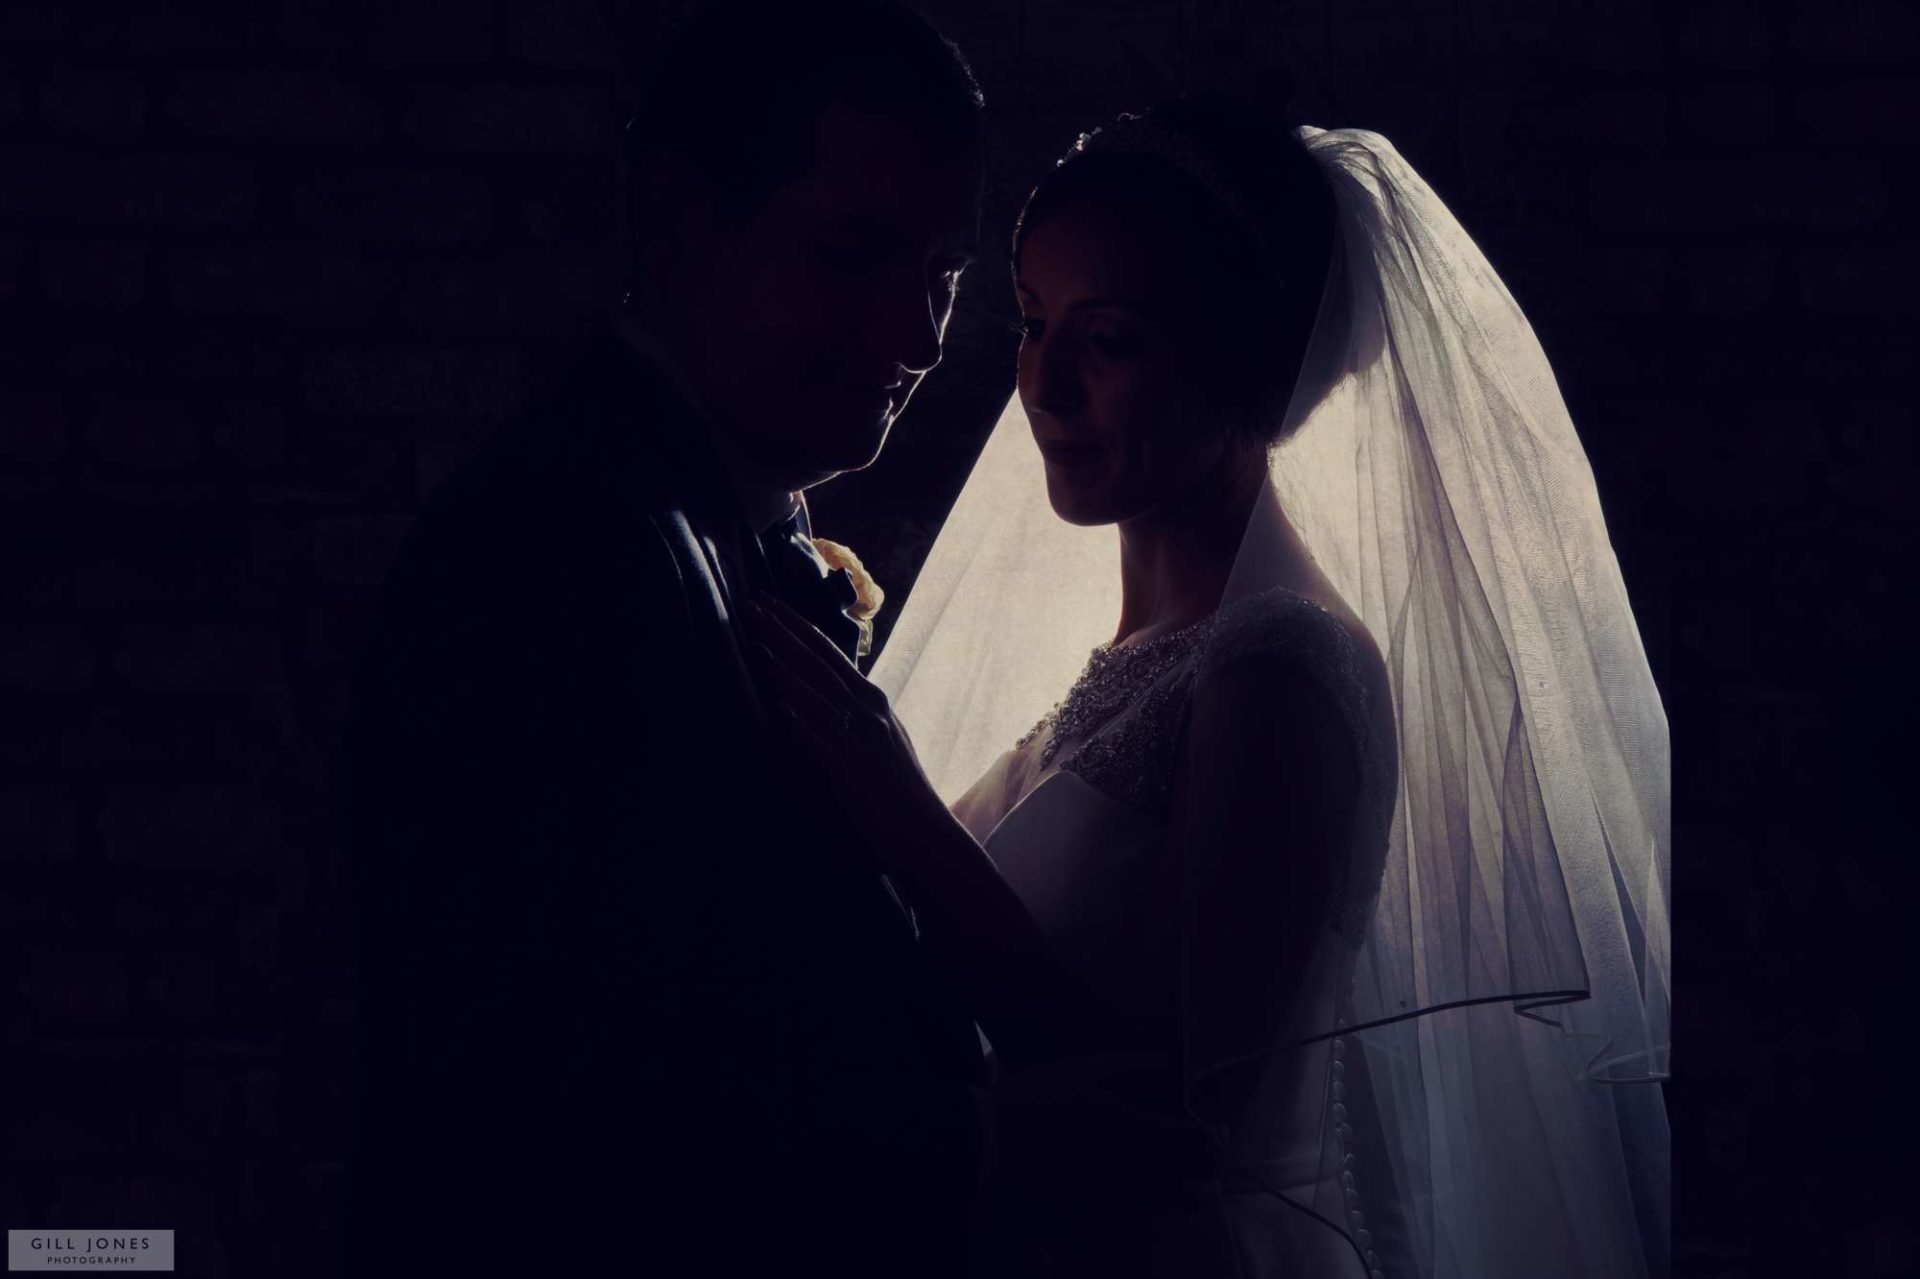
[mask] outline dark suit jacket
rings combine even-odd
[[[767,569],[692,413],[647,361],[609,332],[589,346],[575,370],[437,494],[405,547],[362,670],[354,738],[357,895],[363,912],[366,1121],[353,1181],[358,1273],[402,1272],[423,1251],[456,1245],[487,1274],[556,1266],[584,1233],[634,1261],[632,1273],[734,1275],[826,1265],[837,1274],[940,1274],[957,1264],[982,1138],[973,1088],[985,1081],[973,1024],[915,941],[910,920],[882,881],[847,855],[834,813],[800,790],[792,754],[773,737],[742,657],[734,603]]]

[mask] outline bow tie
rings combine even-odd
[[[857,603],[858,593],[848,572],[830,569],[814,547],[802,514],[797,514],[761,534],[759,539],[772,574],[775,594],[819,630],[857,665],[864,630],[846,611]]]

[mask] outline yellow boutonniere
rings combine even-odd
[[[845,545],[824,538],[814,537],[813,544],[830,569],[846,571],[856,591],[856,602],[845,611],[852,620],[865,624],[870,623],[885,602],[884,592],[868,572],[857,555]]]

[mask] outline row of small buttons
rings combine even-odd
[[[1345,1044],[1343,1038],[1335,1038],[1331,1045],[1330,1063],[1332,1107],[1336,1135],[1341,1147],[1341,1184],[1352,1237],[1364,1255],[1370,1279],[1385,1279],[1361,1208],[1355,1173],[1356,1158],[1348,1148],[1353,1134],[1345,1099],[1345,1064],[1343,1059]]]

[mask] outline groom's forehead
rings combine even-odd
[[[899,119],[837,105],[822,113],[814,125],[810,163],[787,190],[796,205],[820,219],[853,217],[906,229],[944,230],[971,227],[976,214],[980,158],[969,149],[938,148]]]

